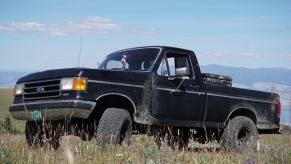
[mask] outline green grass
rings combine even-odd
[[[14,90],[10,88],[0,88],[0,122],[4,122],[4,121],[6,117],[10,117],[12,122],[13,127],[14,127],[22,131],[23,131],[25,126],[25,122],[23,121],[16,120],[12,118],[9,112],[9,107],[13,101],[14,96],[13,95]]]
[[[0,88],[0,120],[4,120],[5,117],[10,117],[10,115],[8,111],[9,105],[12,103],[13,99],[13,89],[5,89],[7,88],[3,89]]]

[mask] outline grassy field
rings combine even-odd
[[[5,117],[9,117],[10,115],[8,111],[8,108],[11,103],[12,103],[13,97],[13,89],[1,89],[0,87],[0,120],[4,120]]]
[[[23,131],[25,126],[24,121],[21,121],[12,119],[12,118],[9,112],[9,106],[12,102],[14,93],[13,95],[14,90],[10,88],[0,88],[0,121],[3,122],[4,122],[5,118],[10,117],[12,122],[13,127],[14,127],[22,131]]]
[[[96,145],[94,138],[90,141],[85,142],[76,137],[70,136],[65,136],[61,142],[61,147],[57,151],[46,148],[33,149],[26,147],[24,134],[18,134],[0,133],[0,163],[212,163],[265,163],[279,164],[284,163],[291,163],[291,134],[261,135],[259,144],[260,150],[256,153],[242,153],[228,152],[220,149],[218,145],[214,143],[206,145],[201,145],[193,141],[190,144],[189,148],[183,151],[173,150],[163,143],[161,149],[157,148],[153,141],[153,138],[145,135],[134,135],[132,139],[132,144],[130,147],[124,146],[114,146],[110,145],[105,148],[102,148]],[[13,89],[0,89],[0,121],[4,121],[5,117],[11,117],[8,111],[8,107],[12,99]],[[24,122],[13,120],[13,126],[23,130]]]
[[[133,136],[133,141],[131,147],[123,146],[109,146],[103,149],[97,146],[96,145],[94,140],[86,142],[71,136],[64,137],[60,148],[56,151],[43,148],[39,149],[30,149],[26,146],[23,135],[2,134],[0,137],[0,163],[6,162],[9,163],[212,163],[245,163],[247,162],[279,164],[286,163],[291,163],[291,139],[290,135],[260,135],[260,151],[257,153],[247,153],[243,154],[232,152],[226,152],[210,145],[204,146],[197,144],[193,142],[188,150],[186,151],[173,150],[164,145],[159,150],[150,137],[143,135],[137,135]]]

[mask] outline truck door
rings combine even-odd
[[[194,124],[198,122],[200,118],[201,108],[201,101],[200,86],[197,81],[196,81],[192,63],[190,59],[190,54],[185,53],[181,52],[169,52],[165,52],[164,57],[161,61],[158,68],[155,73],[153,83],[153,116],[163,122],[168,123],[173,123],[175,120],[175,125],[179,124],[184,125]]]

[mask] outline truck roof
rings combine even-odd
[[[114,53],[127,50],[135,49],[150,48],[154,48],[167,49],[176,50],[183,51],[194,52],[191,50],[186,49],[175,47],[167,46],[163,46],[157,45],[159,46],[147,46],[135,47],[123,49],[113,52]]]

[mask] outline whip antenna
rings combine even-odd
[[[80,37],[80,44],[78,58],[78,67],[80,67],[80,63],[82,52],[83,36],[82,34]]]

